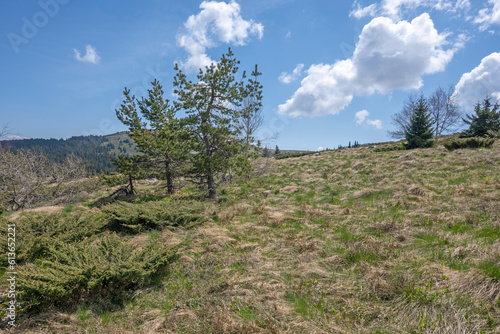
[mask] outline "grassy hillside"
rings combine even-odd
[[[18,149],[30,149],[42,152],[45,155],[51,160],[58,162],[62,162],[70,155],[74,155],[83,159],[86,164],[89,171],[97,173],[115,171],[116,169],[111,160],[121,155],[133,155],[138,153],[136,146],[132,139],[128,136],[126,132],[120,132],[114,134],[103,136],[97,136],[93,135],[87,136],[78,136],[67,139],[28,139],[4,141],[0,141],[0,146],[14,151]]]
[[[257,162],[254,180],[223,186],[217,202],[207,202],[187,187],[170,198],[163,197],[164,185],[140,183],[138,197],[106,205],[94,199],[109,193],[111,189],[102,189],[91,202],[65,208],[47,207],[0,217],[17,225],[23,265],[43,272],[50,254],[28,245],[33,236],[62,241],[90,254],[97,245],[113,240],[116,249],[132,249],[134,254],[169,250],[161,270],[152,271],[131,282],[129,276],[117,274],[117,282],[73,292],[70,298],[37,299],[42,307],[21,316],[18,330],[27,333],[63,332],[88,333],[498,333],[500,324],[500,145],[498,141],[491,149],[447,151],[443,147],[421,150],[380,152],[364,147],[326,152],[321,154],[280,160],[262,159]],[[131,264],[155,263],[149,258]],[[61,274],[58,284],[67,277]]]

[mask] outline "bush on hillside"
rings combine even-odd
[[[458,149],[471,148],[471,149],[486,148],[490,148],[494,143],[496,139],[490,138],[486,138],[472,137],[474,138],[457,139],[449,141],[444,143],[445,148],[451,151]]]
[[[125,184],[129,181],[128,180],[127,176],[119,173],[113,172],[114,173],[106,174],[102,173],[98,175],[100,181],[106,185],[107,186],[112,187]]]
[[[149,229],[159,229],[168,226],[190,225],[203,222],[207,219],[202,214],[205,208],[202,203],[194,201],[172,202],[153,202],[133,203],[121,202],[103,207],[102,210],[106,215],[110,228],[120,230],[136,233]]]
[[[20,292],[21,308],[27,310],[51,303],[66,302],[79,298],[83,293],[94,293],[104,290],[112,291],[129,288],[144,281],[148,277],[159,272],[164,267],[175,260],[177,254],[172,248],[150,244],[143,248],[138,250],[123,242],[115,235],[103,237],[92,242],[86,241],[71,244],[54,239],[47,239],[40,246],[47,250],[42,259],[18,267],[17,282]]]
[[[393,145],[387,145],[379,147],[374,148],[374,152],[383,152],[394,151],[405,150],[404,146],[395,144]]]
[[[45,253],[43,246],[45,240],[55,240],[66,243],[70,243],[80,241],[91,237],[104,231],[109,221],[103,219],[105,215],[94,215],[74,213],[70,215],[60,214],[41,214],[33,212],[24,212],[16,223],[16,262],[21,263],[37,259]],[[5,266],[7,263],[7,239],[3,237],[0,241],[0,251],[3,253],[0,256],[0,266]]]
[[[316,154],[318,152],[299,152],[297,153],[282,153],[274,155],[274,158],[278,160],[283,159],[299,157]]]

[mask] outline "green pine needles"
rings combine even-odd
[[[417,102],[412,113],[409,125],[405,129],[405,137],[407,141],[405,145],[405,149],[424,148],[432,147],[435,143],[433,139],[433,123],[430,118],[429,107],[427,102],[423,95],[422,95]]]
[[[93,241],[86,240],[78,243],[67,243],[54,239],[45,241],[46,254],[44,258],[31,264],[20,267],[18,271],[17,282],[20,290],[24,308],[29,309],[49,303],[68,301],[68,298],[78,298],[85,293],[95,293],[107,289],[111,290],[124,289],[142,282],[148,277],[158,272],[164,267],[175,260],[176,254],[172,248],[151,243],[141,249],[136,250],[115,235],[101,237]]]
[[[257,65],[249,78],[245,72],[239,75],[239,62],[230,50],[221,57],[220,61],[201,69],[193,82],[176,64],[175,69],[176,73],[173,83],[176,100],[171,102],[163,97],[164,92],[158,81],[153,81],[147,97],[140,100],[130,95],[130,90],[124,89],[124,100],[120,108],[116,110],[117,116],[122,123],[129,127],[129,133],[145,157],[150,160],[152,168],[149,172],[162,171],[158,177],[166,180],[168,193],[174,193],[174,177],[183,177],[204,187],[207,191],[210,199],[216,198],[218,184],[227,180],[234,174],[248,177],[252,170],[250,160],[257,156],[254,151],[256,129],[262,124],[262,86],[258,80],[260,74]],[[129,176],[129,182],[131,189],[134,176],[138,172],[133,168],[137,163],[130,159],[116,160],[119,170]],[[180,112],[186,115],[182,118],[177,117]]]
[[[500,132],[500,107],[498,103],[492,104],[491,102],[491,98],[485,98],[482,104],[478,102],[474,109],[474,114],[470,115],[466,115],[463,121],[470,126],[468,130],[463,131],[461,137],[485,137],[491,134],[496,134]]]

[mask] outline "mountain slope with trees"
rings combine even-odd
[[[15,152],[21,149],[29,149],[41,153],[50,160],[57,163],[62,163],[71,155],[81,158],[89,173],[108,173],[117,170],[111,159],[116,158],[120,155],[131,156],[139,153],[134,142],[125,132],[120,132],[114,134],[102,136],[91,135],[89,136],[77,136],[66,139],[33,139],[11,140],[0,141],[0,147]]]

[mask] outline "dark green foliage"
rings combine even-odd
[[[243,108],[252,113],[261,108],[261,95],[262,85],[257,81],[259,74],[256,68],[252,75],[254,79],[247,79],[245,71],[242,75],[240,80],[236,78],[240,63],[229,48],[227,54],[222,55],[221,60],[200,70],[197,76],[197,82],[193,82],[176,66],[177,73],[174,79],[175,94],[179,95],[176,105],[184,110],[186,114],[185,123],[186,131],[190,134],[188,144],[192,152],[197,152],[189,156],[190,166],[190,172],[193,182],[197,182],[205,185],[210,199],[214,199],[217,195],[217,185],[219,180],[223,180],[235,165],[237,157],[242,155],[250,147],[241,139],[242,133],[241,119],[245,117],[246,111],[241,110],[244,100],[249,103]],[[239,158],[239,162],[243,162],[244,159]],[[248,140],[252,139],[247,136]]]
[[[97,136],[93,135],[87,136],[78,136],[67,139],[29,139],[6,141],[0,142],[0,146],[15,152],[21,149],[28,149],[33,150],[44,155],[51,161],[58,163],[63,163],[69,156],[73,155],[84,160],[88,172],[97,173],[107,173],[117,171],[111,160],[112,157],[117,157],[120,150],[126,155],[132,155],[138,152],[134,145],[130,146],[119,139],[122,134],[117,134],[108,136]]]
[[[279,160],[282,159],[292,158],[305,156],[310,155],[312,155],[316,153],[318,153],[313,151],[311,152],[306,152],[288,153],[283,153],[278,155],[274,155],[274,158]]]
[[[405,137],[407,141],[405,145],[405,149],[424,148],[432,147],[434,144],[432,122],[430,118],[429,108],[426,99],[421,95],[414,108],[414,111],[411,116],[409,125],[405,127]]]
[[[262,153],[262,157],[270,157],[271,154],[269,148],[268,150],[267,146],[263,149]]]
[[[135,233],[150,229],[160,229],[168,226],[189,225],[203,222],[205,219],[201,214],[205,208],[203,203],[194,201],[185,201],[179,202],[175,201],[169,202],[160,202],[153,201],[142,203],[132,203],[122,202],[103,207],[102,211],[106,213],[106,217],[109,222],[109,227],[112,229]]]
[[[386,145],[374,148],[374,152],[384,152],[393,151],[404,150],[405,148],[403,145],[399,144],[396,144],[392,145]]]
[[[499,105],[497,101],[493,106],[490,98],[486,98],[482,103],[477,103],[474,109],[475,114],[471,115],[466,115],[466,118],[462,120],[470,126],[469,129],[462,132],[462,137],[486,137],[489,131],[495,133],[500,132],[500,114]]]
[[[484,148],[490,148],[494,143],[496,139],[490,138],[483,138],[476,137],[472,138],[456,139],[444,143],[445,148],[451,151],[458,149],[471,148],[471,149]]]
[[[176,254],[173,249],[163,246],[156,246],[151,243],[142,249],[136,250],[120,240],[116,235],[102,237],[92,242],[66,243],[56,239],[42,241],[41,246],[47,249],[42,258],[33,263],[18,268],[17,283],[21,293],[22,307],[26,309],[54,302],[65,302],[79,297],[84,293],[93,293],[108,289],[113,290],[127,288],[142,282],[148,277],[156,273],[167,265],[175,260]]]
[[[146,98],[136,99],[135,96],[130,96],[130,90],[124,88],[124,100],[120,108],[115,110],[117,117],[123,124],[129,127],[129,133],[136,143],[139,149],[145,156],[140,158],[115,160],[119,169],[123,173],[127,174],[130,180],[140,173],[152,168],[158,172],[158,177],[167,181],[167,187],[169,194],[174,192],[173,180],[181,162],[186,159],[188,151],[186,143],[185,129],[176,115],[180,107],[175,104],[171,104],[169,100],[163,98],[164,93],[162,87],[158,81],[154,80]]]
[[[128,178],[126,175],[119,173],[113,172],[109,174],[106,174],[102,173],[98,175],[99,179],[103,183],[107,186],[112,187],[125,184],[128,180]]]
[[[273,154],[277,155],[281,154],[281,152],[277,144],[275,148],[275,153]]]
[[[145,178],[149,175],[147,171],[150,169],[151,163],[150,159],[146,156],[141,155],[137,155],[132,157],[119,156],[117,159],[113,159],[113,163],[118,167],[119,172],[126,176],[126,180],[128,181],[129,185],[130,193],[134,193],[133,181],[138,179]]]
[[[92,216],[88,214],[84,214],[75,213],[66,217],[60,214],[41,215],[31,212],[25,212],[16,224],[16,258],[19,263],[35,260],[46,251],[43,247],[46,241],[58,240],[65,243],[71,243],[89,238],[105,230],[109,222],[104,219],[104,215],[96,216]],[[7,246],[7,238],[2,238],[0,242],[0,249],[3,255],[0,259],[0,266],[6,265],[7,258],[5,257]]]

